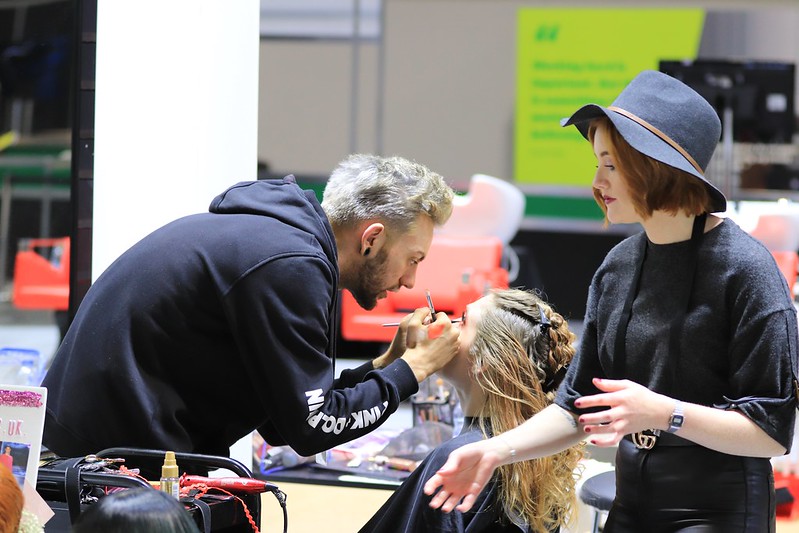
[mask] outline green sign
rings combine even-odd
[[[695,59],[700,40],[704,14],[701,9],[554,9],[522,8],[518,14],[517,86],[514,155],[514,177],[518,183],[576,186],[587,186],[593,176],[596,163],[590,146],[574,127],[562,128],[558,122],[588,102],[607,106],[637,73],[646,69],[658,70],[659,60]]]

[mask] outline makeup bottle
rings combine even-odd
[[[166,451],[165,458],[162,468],[162,472],[160,480],[160,490],[171,495],[176,499],[179,499],[179,475],[178,466],[176,462],[174,451]]]

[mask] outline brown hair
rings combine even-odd
[[[660,162],[637,151],[624,139],[609,119],[603,116],[590,122],[588,137],[593,144],[595,132],[602,125],[608,133],[610,143],[615,153],[615,160],[629,190],[635,211],[644,219],[649,218],[656,209],[673,214],[683,211],[691,216],[713,211],[711,197],[699,179],[685,172]],[[607,216],[607,209],[600,190],[593,188],[594,199]]]
[[[558,383],[575,354],[575,337],[564,318],[533,292],[517,289],[492,291],[490,300],[476,325],[476,335],[469,352],[474,378],[484,392],[487,401],[477,414],[481,421],[488,421],[492,427],[482,427],[484,435],[501,433],[516,427],[553,402]],[[567,522],[575,503],[575,470],[583,454],[583,445],[579,444],[554,455],[499,467],[500,492],[497,501],[502,502],[507,514],[518,514],[535,531],[548,531]]]
[[[0,464],[0,533],[16,533],[18,529],[24,503],[23,495],[19,485],[15,477],[10,470],[4,464]]]

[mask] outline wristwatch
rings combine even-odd
[[[685,417],[681,401],[676,401],[674,409],[669,419],[669,426],[667,430],[668,433],[674,433],[678,431],[683,425]]]

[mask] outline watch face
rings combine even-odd
[[[684,420],[684,416],[682,415],[674,415],[671,421],[671,425],[679,427],[682,426]]]

